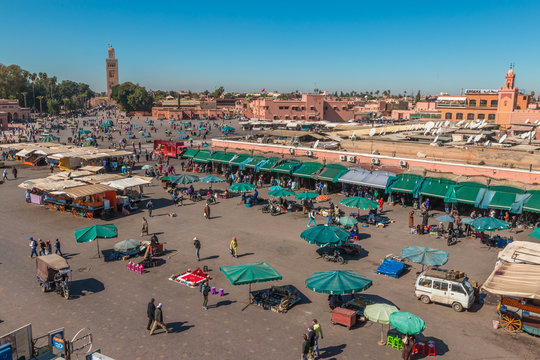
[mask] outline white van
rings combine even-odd
[[[415,286],[415,296],[427,305],[431,302],[451,305],[454,310],[459,312],[465,309],[469,309],[475,300],[475,296],[473,287],[469,282],[466,277],[457,278],[450,272],[435,270],[427,270],[418,276]]]

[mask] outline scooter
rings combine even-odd
[[[344,259],[341,255],[340,256],[338,251],[334,249],[333,254],[327,253],[323,255],[323,260],[329,262],[335,262],[341,264],[342,264],[346,261]]]

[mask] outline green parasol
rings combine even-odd
[[[491,231],[508,229],[511,226],[508,222],[491,217],[485,217],[479,218],[474,220],[470,225],[480,232],[485,231]]]
[[[528,235],[528,236],[538,239],[540,239],[540,228],[536,227],[535,227],[534,231]]]
[[[317,272],[305,280],[306,286],[311,290],[316,292],[330,294],[353,294],[361,291],[372,285],[372,281],[362,275],[350,270],[332,270],[334,271],[321,272]]]
[[[369,321],[377,322],[381,324],[381,339],[378,345],[385,345],[384,338],[384,324],[389,324],[389,317],[392,313],[400,311],[399,309],[392,305],[380,303],[376,303],[378,304],[374,304],[366,306],[364,311],[364,315]]]
[[[295,198],[301,200],[312,200],[316,198],[319,194],[315,192],[303,192],[295,195]]]
[[[274,197],[286,197],[291,196],[295,194],[293,191],[286,190],[284,189],[280,189],[282,190],[277,190],[269,192],[268,195]]]
[[[217,177],[213,175],[210,175],[200,178],[200,180],[206,183],[214,183],[221,182],[225,181],[225,180],[219,177]]]
[[[347,207],[360,209],[365,210],[371,209],[375,209],[378,207],[378,203],[375,201],[362,197],[354,196],[356,197],[352,197],[346,198],[340,201],[340,205],[341,204]]]
[[[389,315],[389,324],[397,330],[402,333],[411,335],[418,334],[425,330],[425,322],[419,317],[413,314],[406,312],[395,312]]]
[[[78,229],[74,231],[75,238],[78,243],[86,242],[90,242],[97,239],[102,238],[112,238],[117,237],[118,231],[117,227],[113,224],[108,224],[104,225],[94,225],[86,228]],[[100,257],[99,249],[99,245],[98,241],[96,241],[98,252],[98,257]]]
[[[198,177],[193,175],[182,174],[180,175],[172,176],[168,176],[161,178],[175,184],[189,184],[200,181]]]
[[[345,226],[349,226],[351,227],[357,224],[358,222],[354,217],[346,216],[342,217],[340,217],[339,220],[340,223]]]
[[[139,248],[141,244],[141,242],[137,240],[133,239],[128,239],[119,242],[114,245],[114,250],[118,252],[123,252],[123,253]]]
[[[347,242],[350,237],[350,233],[342,228],[334,225],[318,225],[311,228],[304,230],[301,234],[301,238],[305,240],[309,243],[315,244],[321,247],[332,246],[339,246]]]
[[[145,165],[141,168],[144,170],[148,169],[152,169],[154,167],[151,165]]]
[[[256,186],[251,184],[245,183],[236,183],[229,187],[230,192],[231,191],[236,192],[247,192],[251,191],[256,188]]]

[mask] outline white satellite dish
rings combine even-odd
[[[477,142],[482,138],[483,134],[479,134],[475,136],[474,140],[475,144]]]
[[[488,142],[487,140],[485,144],[484,144],[486,147],[490,145],[490,140],[488,140]]]
[[[433,141],[435,143],[436,143],[439,137],[438,134]]]
[[[369,133],[369,135],[370,137],[375,135],[376,129],[374,128],[372,128]]]
[[[525,123],[529,123],[530,121],[530,119],[526,119],[525,122]]]
[[[526,133],[521,134],[521,138],[524,139],[525,139],[529,136],[530,132],[526,132]]]
[[[464,126],[464,128],[467,128],[470,124],[470,122],[467,122]]]
[[[426,123],[425,126],[426,130],[428,130],[428,131],[432,129],[435,125],[435,123],[431,121],[430,121]]]
[[[381,128],[379,132],[379,136],[380,134],[381,136],[384,131],[384,128]]]
[[[538,120],[535,120],[534,124],[538,124],[540,121],[540,120],[536,119]]]
[[[459,127],[460,126],[466,121],[464,120],[460,120],[456,125]]]
[[[501,144],[506,140],[507,136],[507,134],[505,134],[499,139],[498,143]]]
[[[437,134],[441,134],[443,132],[443,128],[442,127],[437,130]]]
[[[466,142],[468,144],[469,143],[473,140],[473,136],[472,135],[470,136],[469,137]]]
[[[446,122],[445,120],[444,127],[448,127],[450,123],[451,122],[447,120]]]
[[[409,129],[409,131],[412,131],[414,127],[414,123],[413,125],[412,123]]]

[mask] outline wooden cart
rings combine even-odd
[[[522,331],[538,336],[540,336],[540,301],[531,299],[510,297],[503,296],[497,306],[498,313],[500,317],[499,322],[500,326],[505,330],[511,333]]]

